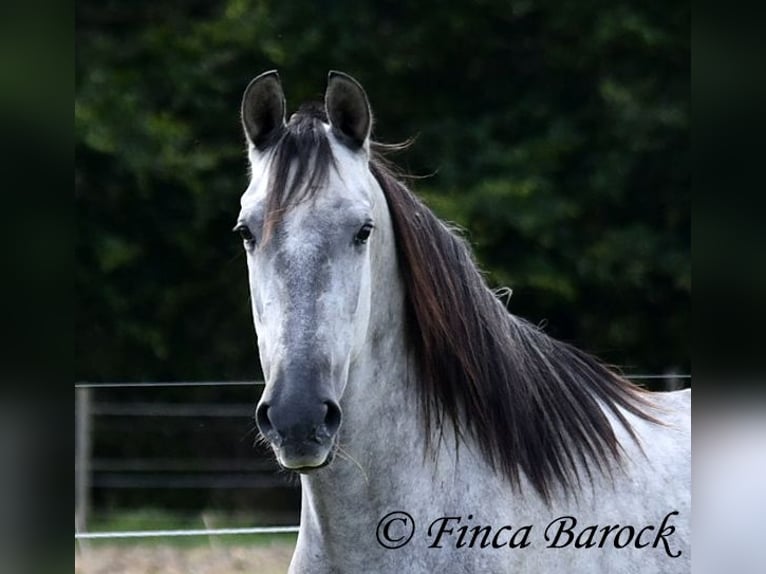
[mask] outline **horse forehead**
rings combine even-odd
[[[333,152],[333,162],[328,171],[327,181],[323,182],[322,188],[312,194],[313,209],[347,207],[355,205],[370,209],[373,198],[370,187],[371,175],[366,159],[350,152],[330,134],[328,138]],[[270,192],[270,172],[273,168],[271,158],[250,152],[250,167],[251,175],[249,184],[240,201],[242,208],[254,207],[265,202]]]
[[[336,203],[329,203],[319,206],[315,202],[300,204],[293,206],[283,214],[276,231],[274,240],[278,257],[319,262],[323,253],[325,257],[330,256],[329,249],[332,243],[332,239],[336,232],[346,222],[341,214],[347,210],[339,206],[348,203],[339,199]]]

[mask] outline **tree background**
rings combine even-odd
[[[477,0],[472,2],[336,0],[163,0],[78,0],[76,11],[76,378],[85,381],[254,380],[260,377],[241,242],[230,232],[247,179],[244,143],[238,116],[241,94],[251,77],[277,67],[292,111],[304,100],[321,99],[329,68],[349,72],[367,88],[376,119],[374,136],[393,143],[416,135],[414,146],[394,159],[409,173],[426,176],[411,185],[439,215],[463,227],[491,286],[511,286],[510,310],[534,322],[546,322],[546,330],[632,373],[690,369],[689,5],[685,2],[566,0]]]

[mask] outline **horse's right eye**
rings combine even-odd
[[[253,243],[255,239],[251,231],[246,225],[242,224],[238,224],[238,225],[234,227],[233,231],[238,232],[242,240],[248,243]]]

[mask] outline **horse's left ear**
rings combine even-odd
[[[372,114],[367,96],[361,85],[352,77],[341,72],[330,71],[328,75],[328,84],[325,96],[325,104],[326,112],[334,133],[342,141],[352,149],[357,150],[363,147],[367,148],[372,124]]]

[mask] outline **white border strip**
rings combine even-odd
[[[227,535],[267,534],[286,533],[298,533],[299,526],[272,526],[268,527],[231,528],[213,529],[183,530],[154,530],[132,531],[100,532],[91,532],[75,533],[75,540],[92,539],[146,538],[155,537],[173,537],[194,536]]]

